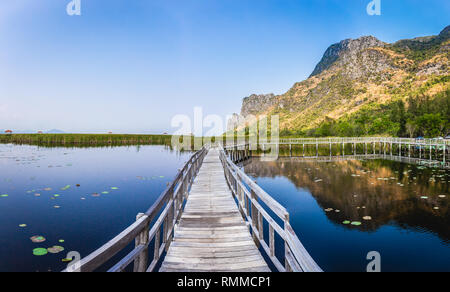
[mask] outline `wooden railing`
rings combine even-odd
[[[107,271],[111,272],[120,272],[125,270],[130,264],[134,262],[134,266],[133,271],[138,272],[153,271],[158,264],[164,252],[168,250],[173,237],[174,228],[183,211],[184,202],[187,198],[189,190],[196,175],[202,164],[204,158],[208,152],[207,148],[203,148],[195,153],[178,173],[176,177],[147,212],[138,214],[135,223],[127,228],[114,238],[79,262],[74,264],[62,272],[89,272],[94,271],[99,268],[112,258],[119,252],[123,250],[135,239],[135,248]],[[149,265],[149,247],[152,242],[154,248],[152,260]]]
[[[285,139],[287,138],[273,139],[269,140],[259,139],[259,144],[309,144],[350,143],[383,143],[406,144],[437,145],[450,145],[450,139],[424,139],[406,138],[384,137],[332,137],[330,138],[293,138]]]
[[[302,244],[295,233],[289,222],[289,214],[286,209],[282,206],[254,182],[230,160],[223,148],[220,148],[220,157],[224,170],[226,179],[234,197],[237,199],[240,211],[250,227],[253,238],[257,245],[262,247],[265,253],[278,271],[283,272],[288,271],[323,272],[312,258]],[[277,256],[275,240],[275,232],[279,235],[284,242],[284,264],[282,264]],[[263,207],[260,202],[269,208],[271,212],[280,218],[284,226],[280,226]],[[264,219],[268,224],[268,244],[264,239]]]

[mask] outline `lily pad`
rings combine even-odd
[[[60,195],[58,194],[54,194],[54,197],[60,197]]]
[[[421,199],[428,199],[428,197],[426,196],[421,196]]]
[[[24,228],[28,226],[25,224],[20,224],[19,227]]]
[[[120,188],[116,187],[111,187],[112,190],[118,190]]]
[[[45,237],[41,236],[37,235],[39,236],[34,236],[29,239],[34,243],[41,243],[46,241]]]
[[[342,222],[342,224],[347,225],[351,223],[350,221],[346,220]]]
[[[358,226],[360,226],[362,223],[358,221],[355,221],[351,223],[351,225]]]
[[[0,196],[0,197],[4,197],[3,198],[10,196],[7,194],[3,194],[1,195]]]
[[[42,256],[47,254],[48,253],[47,249],[43,248],[35,248],[37,249],[33,249],[33,255],[38,256]]]
[[[64,243],[66,241],[63,239],[59,239],[58,242],[60,243]]]
[[[72,186],[69,185],[64,186],[66,187],[64,187],[60,189],[64,191],[70,188]]]
[[[102,194],[109,194],[109,192],[107,191],[103,191]]]
[[[65,259],[60,260],[65,263],[70,262],[74,259],[67,258],[63,258]]]
[[[47,250],[49,253],[56,254],[61,252],[64,251],[64,248],[60,246],[54,246],[47,249]]]

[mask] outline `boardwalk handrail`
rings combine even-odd
[[[267,140],[265,139],[259,139],[259,144],[313,144],[320,143],[318,144],[335,143],[399,143],[406,144],[437,145],[450,145],[450,139],[423,138],[419,139],[415,138],[407,138],[385,137],[331,137],[329,138],[283,138]],[[232,145],[231,147],[236,146]]]
[[[94,271],[100,267],[125,248],[135,239],[135,248],[111,268],[107,272],[118,272],[122,271],[134,261],[134,272],[152,272],[158,264],[164,251],[168,249],[172,240],[174,228],[176,223],[181,216],[183,210],[184,202],[187,198],[189,189],[202,164],[203,160],[209,150],[205,147],[195,153],[178,173],[174,179],[151,207],[144,213],[138,214],[135,222],[111,240],[79,262],[72,265],[62,272],[89,272]],[[149,245],[154,240],[154,254],[152,260],[148,266],[149,253]],[[157,221],[153,220],[158,216]]]
[[[286,209],[254,182],[230,160],[222,147],[220,150],[220,157],[224,170],[227,182],[233,195],[238,201],[239,210],[248,223],[251,229],[253,237],[258,246],[261,245],[264,251],[278,271],[283,272],[287,271],[322,272],[322,270],[312,258],[302,244],[295,233],[289,222],[289,214]],[[284,240],[285,260],[284,266],[276,256],[275,232]],[[284,224],[284,228],[277,223],[262,206],[259,201],[263,202],[268,208],[282,220]],[[269,243],[266,243],[264,236],[264,227],[263,220],[267,220],[269,231]]]

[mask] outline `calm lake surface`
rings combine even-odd
[[[303,161],[299,159],[283,158],[275,162],[263,162],[258,158],[254,158],[244,164],[244,171],[255,179],[262,188],[290,211],[291,223],[303,244],[324,271],[365,271],[369,261],[365,259],[369,251],[378,251],[381,255],[381,271],[450,271],[450,192],[450,171],[384,160],[356,160],[332,162]],[[357,225],[347,224],[355,221]]]
[[[244,168],[266,191],[287,208],[291,216],[291,223],[308,251],[325,271],[365,271],[367,263],[366,256],[369,251],[380,251],[382,271],[450,271],[450,231],[449,196],[450,172],[385,160],[346,161],[323,163],[283,158],[275,162],[263,162],[256,158],[245,163]],[[139,146],[104,148],[45,148],[33,146],[0,145],[0,271],[59,271],[67,267],[63,260],[69,251],[77,251],[85,257],[134,222],[137,213],[146,211],[189,158],[192,153],[180,153],[163,146]],[[37,256],[32,253],[37,248],[48,248],[56,245],[65,248],[60,253]],[[45,241],[35,244],[31,239],[34,235],[44,237]],[[342,223],[345,221],[362,223],[358,226]],[[370,216],[372,220],[363,220],[364,216]]]
[[[17,146],[0,144],[0,271],[59,271],[65,268],[67,264],[62,262],[69,251],[78,251],[83,258],[115,236],[135,220],[137,213],[146,211],[189,158],[191,154],[172,151],[164,146],[137,146],[108,148],[40,148],[36,146]],[[64,251],[56,254],[49,253],[41,256],[32,255],[35,248],[45,248],[56,246],[63,246]],[[43,236],[46,240],[40,243],[34,243],[29,239],[34,236]]]

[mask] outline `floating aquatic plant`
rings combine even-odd
[[[47,249],[43,248],[36,248],[34,249],[33,250],[33,255],[38,256],[42,256],[47,254],[48,253]]]
[[[29,239],[34,243],[41,243],[47,240],[46,239],[46,238],[42,236],[38,235],[39,236],[34,236]]]
[[[47,249],[47,250],[49,253],[56,254],[61,252],[65,250],[64,249],[62,246],[54,246]]]
[[[64,186],[66,187],[64,187],[60,189],[64,191],[70,188],[72,186],[69,185]]]
[[[344,225],[347,225],[351,223],[350,221],[346,220],[342,222]]]
[[[360,226],[362,223],[358,221],[355,221],[351,223],[351,225],[358,226]]]

